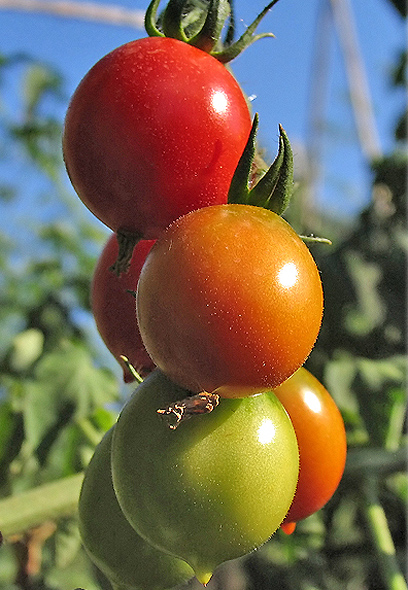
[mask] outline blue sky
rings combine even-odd
[[[317,18],[323,0],[280,0],[260,25],[259,31],[271,31],[276,35],[276,39],[263,39],[250,47],[234,61],[233,67],[235,75],[247,94],[254,97],[253,107],[260,115],[259,139],[272,158],[277,147],[277,132],[279,122],[286,129],[295,151],[295,161],[300,164],[303,147],[308,140],[308,118]],[[24,51],[54,66],[65,77],[67,97],[72,93],[86,71],[105,54],[120,44],[144,35],[142,30],[67,18],[8,10],[0,10],[0,51],[7,55],[16,51]],[[332,30],[330,43],[321,50],[328,53],[330,66],[325,117],[326,132],[323,137],[323,182],[316,198],[323,208],[337,212],[353,214],[359,211],[369,199],[368,167],[358,143],[353,116],[348,98],[347,84],[342,57],[335,34]],[[399,50],[405,46],[405,25],[388,0],[350,0],[356,23],[358,39],[366,69],[382,149],[385,153],[392,148],[392,128],[402,108],[405,94],[391,90],[388,76]],[[264,0],[236,0],[235,7],[240,31],[264,8]],[[147,0],[114,0],[110,2],[132,9],[146,9]],[[17,119],[19,105],[10,98],[7,108],[15,109]],[[62,102],[60,116],[62,117],[67,104]],[[9,88],[9,97],[15,96]]]

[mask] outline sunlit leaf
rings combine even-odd
[[[29,368],[40,356],[42,352],[44,343],[44,335],[39,329],[31,328],[19,334],[14,338],[10,358],[10,363],[14,370],[19,371],[23,371]]]
[[[62,77],[49,67],[48,67],[43,64],[33,62],[27,69],[23,84],[23,94],[25,101],[25,105],[28,115],[29,116],[33,114],[41,101],[45,94],[51,92],[60,95]]]

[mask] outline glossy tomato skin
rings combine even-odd
[[[105,435],[95,450],[94,454],[86,470],[78,505],[79,527],[83,543],[90,558],[109,579],[114,588],[126,588],[130,590],[163,590],[185,582],[194,576],[192,569],[183,561],[155,549],[138,535],[126,519],[119,506],[113,487],[111,473],[111,443],[115,425]]]
[[[324,506],[335,492],[342,477],[345,465],[347,449],[345,426],[339,409],[327,390],[309,371],[303,367],[273,391],[284,406],[290,417],[294,426],[299,446],[300,466],[298,485],[294,500],[285,519],[285,524],[299,521],[314,513]]]
[[[207,583],[213,571],[220,563],[243,555],[264,543],[281,523],[291,502],[296,486],[298,471],[298,453],[296,439],[291,422],[279,401],[264,394],[240,399],[225,399],[209,414],[195,415],[172,431],[157,410],[186,397],[188,393],[168,380],[160,371],[156,370],[147,377],[123,409],[116,424],[112,447],[112,469],[114,486],[120,504],[129,521],[140,535],[159,548],[185,560],[189,563],[202,583]]]
[[[323,308],[322,285],[317,267],[307,247],[290,226],[278,215],[262,208],[244,205],[219,205],[192,212],[172,224],[152,248],[141,271],[137,292],[137,310],[139,327],[145,346],[156,365],[174,381],[193,391],[217,392],[223,397],[242,396],[279,385],[302,365],[312,348],[319,331]]]
[[[66,117],[63,138],[63,153],[68,174],[77,193],[86,206],[104,223],[113,230],[127,230],[147,239],[154,239],[173,220],[191,210],[226,201],[230,182],[250,132],[251,119],[245,98],[236,80],[221,63],[205,52],[176,39],[152,37],[132,41],[114,50],[95,64],[80,83],[71,100]]]
[[[154,369],[155,365],[147,353],[143,344],[137,324],[134,294],[139,276],[146,257],[154,243],[154,240],[142,240],[135,246],[128,273],[122,273],[120,277],[109,270],[116,260],[118,253],[118,241],[113,233],[106,243],[96,265],[91,285],[91,307],[97,328],[106,346],[123,368],[124,381],[128,383],[135,379],[121,359],[120,355],[125,355],[143,378]]]

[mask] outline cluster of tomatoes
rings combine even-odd
[[[155,590],[170,588],[195,576],[205,585],[218,565],[246,554],[265,543],[279,527],[290,533],[297,522],[321,508],[335,492],[344,468],[346,448],[344,425],[335,403],[321,384],[302,366],[315,344],[324,308],[320,275],[306,244],[280,215],[291,189],[290,146],[282,128],[278,157],[263,175],[254,170],[254,141],[257,119],[252,126],[247,101],[238,83],[222,62],[237,54],[236,44],[230,43],[224,52],[207,41],[217,39],[222,1],[212,3],[200,29],[186,38],[184,1],[171,0],[156,27],[157,0],[147,10],[146,29],[152,36],[127,43],[105,56],[87,73],[74,94],[67,113],[63,141],[65,164],[74,188],[85,205],[113,231],[99,259],[92,282],[92,310],[103,341],[124,368],[124,381],[141,381],[116,422],[97,447],[86,472],[79,503],[81,537],[90,556],[116,588]],[[179,27],[172,26],[178,9]]]

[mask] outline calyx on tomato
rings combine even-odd
[[[259,155],[256,139],[259,121],[258,113],[255,113],[251,130],[245,147],[234,173],[230,186],[228,196],[228,204],[241,204],[257,206],[267,209],[281,216],[288,207],[294,191],[294,165],[292,148],[288,137],[283,127],[279,124],[279,146],[277,155],[269,168]],[[319,242],[329,244],[333,243],[328,239],[323,237],[298,235],[305,242]]]
[[[210,54],[222,63],[227,63],[236,57],[246,48],[254,42],[265,37],[275,37],[272,33],[254,34],[259,23],[272,7],[276,4],[278,0],[274,0],[265,7],[237,41],[233,42],[235,27],[235,20],[230,0],[210,0],[207,6],[203,8],[203,3],[192,0],[170,0],[162,13],[157,19],[157,11],[161,0],[152,0],[145,13],[145,28],[148,36],[172,37],[195,46]],[[230,19],[224,39],[220,39],[227,19]]]
[[[279,124],[279,150],[274,162],[252,187],[252,181],[254,169],[254,160],[257,148],[256,143],[256,137],[259,118],[257,112],[254,117],[250,134],[246,145],[238,164],[231,182],[227,202],[232,203],[259,206],[270,210],[279,215],[286,210],[293,192],[293,155],[289,139],[283,127]]]

